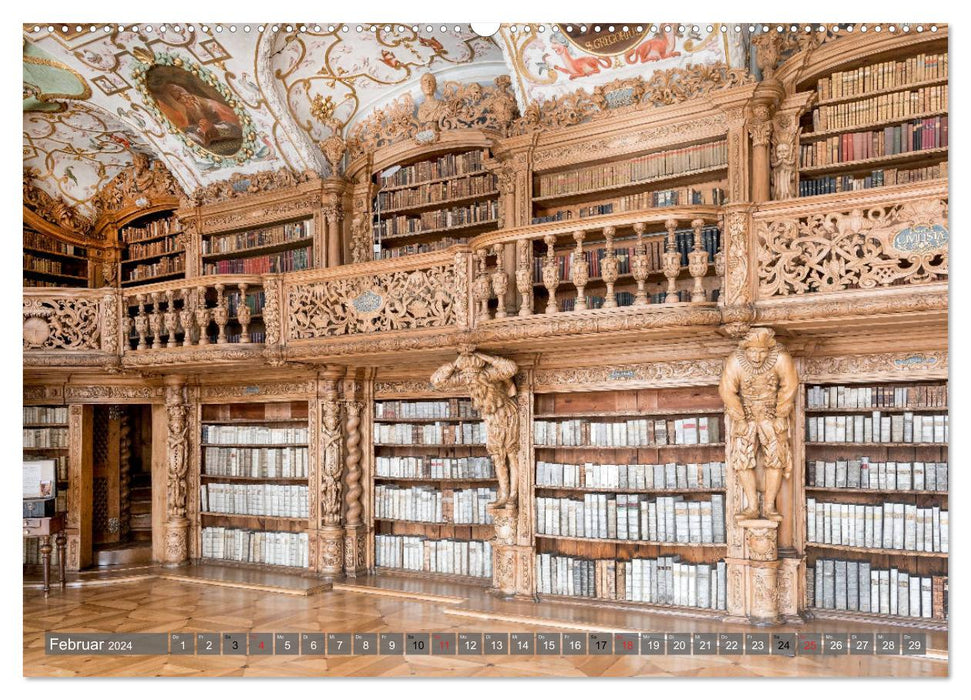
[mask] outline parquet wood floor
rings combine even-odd
[[[627,676],[936,677],[948,675],[947,659],[870,656],[815,657],[641,656],[481,656],[348,656],[344,657],[228,656],[165,656],[157,657],[45,656],[43,649],[45,631],[112,632],[479,632],[605,631],[744,632],[753,628],[626,610],[608,610],[546,602],[498,600],[476,586],[384,576],[333,584],[333,589],[286,595],[258,589],[261,579],[257,572],[247,574],[254,589],[195,583],[210,575],[239,580],[238,576],[197,566],[173,579],[171,570],[153,569],[138,578],[119,572],[120,583],[107,584],[103,575],[96,579],[102,585],[73,587],[45,598],[39,590],[24,586],[24,676],[199,676],[308,677],[323,676],[548,677]],[[901,629],[818,621],[790,628],[785,631],[897,631]],[[929,648],[947,649],[946,633],[930,633]],[[287,587],[289,581],[276,575],[271,585]]]

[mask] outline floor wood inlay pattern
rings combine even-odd
[[[300,677],[330,676],[541,677],[709,676],[852,677],[940,677],[949,674],[946,659],[872,656],[804,656],[792,658],[769,656],[350,656],[339,657],[263,656],[167,656],[153,657],[45,656],[43,646],[46,631],[107,632],[518,632],[566,631],[628,630],[682,632],[759,631],[749,627],[623,610],[605,610],[546,602],[498,600],[479,587],[392,577],[365,577],[308,595],[281,595],[262,590],[191,584],[167,578],[159,569],[160,576],[107,585],[53,591],[49,599],[33,588],[24,588],[24,676],[205,676]],[[900,631],[900,629],[819,621],[781,630],[807,632],[838,631]],[[928,633],[929,649],[947,649],[947,633]]]

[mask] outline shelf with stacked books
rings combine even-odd
[[[867,63],[820,78],[815,85],[817,100],[812,110],[803,116],[799,145],[800,176],[799,196],[810,196],[947,178],[948,138],[948,65],[946,44],[932,41],[914,47],[912,55],[869,59]]]
[[[485,168],[486,151],[479,149],[442,154],[390,168],[375,176],[376,194],[371,204],[374,257],[379,259],[443,249],[462,242],[471,236],[498,228],[499,214],[499,192],[495,175]]]
[[[311,217],[299,220],[278,223],[257,229],[247,229],[203,235],[201,245],[202,274],[206,275],[221,274],[257,274],[291,272],[307,269],[313,267],[314,221]]]
[[[374,554],[376,570],[451,580],[469,580],[485,585],[491,583],[494,528],[487,506],[496,499],[497,485],[492,461],[486,452],[484,424],[468,398],[453,397],[433,400],[376,400],[373,427],[374,462],[373,487]]]
[[[534,407],[535,523],[537,593],[555,599],[644,606],[702,614],[722,614],[726,596],[725,462],[722,403],[714,387],[681,388],[536,394]]]
[[[947,387],[946,381],[916,381],[912,382],[808,385],[805,394],[805,448],[806,537],[808,604],[814,615],[881,622],[932,628],[946,628],[949,525],[948,498],[948,449],[949,431]]]
[[[55,488],[56,512],[67,512],[69,444],[68,406],[24,406],[22,419],[23,431],[23,461],[54,461],[56,483]],[[40,540],[36,538],[25,538],[23,549],[23,565],[33,566],[42,564],[39,549]],[[54,546],[53,561],[57,558],[56,543],[51,542]]]
[[[23,232],[23,283],[25,287],[88,287],[88,252],[85,248],[24,227]]]
[[[119,230],[120,242],[125,246],[122,252],[120,277],[122,286],[182,278],[186,269],[185,236],[181,223],[171,211],[154,213],[137,219]]]
[[[205,561],[303,569],[310,567],[307,530],[309,526],[309,404],[305,401],[203,405],[201,419],[198,527],[200,557]]]

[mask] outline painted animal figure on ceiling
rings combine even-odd
[[[551,48],[561,57],[565,66],[554,66],[555,69],[567,75],[570,80],[585,77],[599,73],[602,68],[610,68],[611,60],[605,57],[573,57],[565,44],[554,41]]]
[[[645,63],[680,56],[680,52],[674,50],[676,41],[681,34],[671,27],[663,28],[663,29],[652,38],[644,41],[626,52],[625,59],[628,64],[634,64],[640,62]]]

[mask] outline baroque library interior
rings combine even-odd
[[[948,674],[949,479],[948,322],[948,27],[944,25],[626,25],[504,24],[492,35],[466,25],[146,26],[23,26],[23,249],[24,675],[228,675],[249,663],[249,675],[678,675],[943,676]],[[151,657],[63,656],[51,652],[52,633],[166,633],[164,650]],[[513,633],[509,652],[469,652],[470,637],[486,647]],[[182,666],[170,661],[188,637],[194,650]],[[276,644],[271,657],[253,649],[262,634]],[[446,641],[459,655],[431,663]],[[226,651],[237,634],[248,653]],[[599,635],[615,646],[598,656]],[[223,653],[204,655],[212,637]]]

